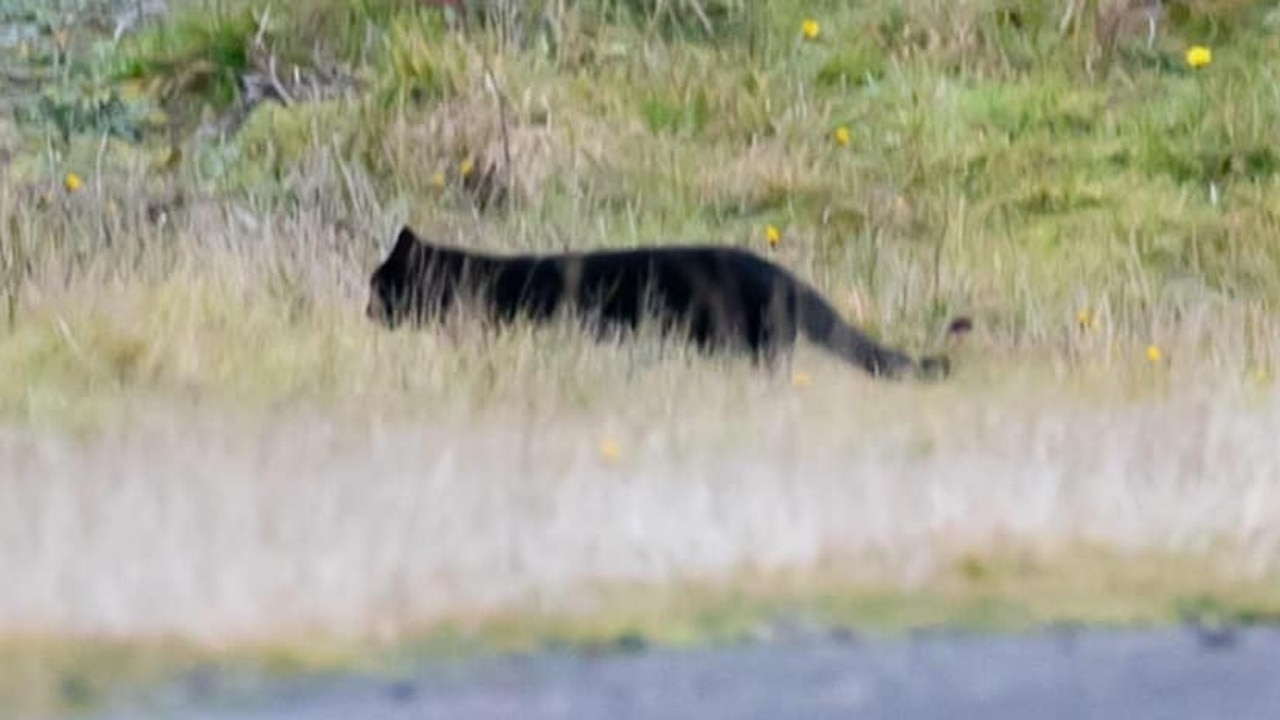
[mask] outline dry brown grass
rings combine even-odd
[[[399,380],[413,388],[412,409],[384,413],[375,403],[323,413],[275,412],[246,415],[197,407],[195,402],[131,403],[128,422],[81,440],[10,430],[0,448],[4,495],[0,563],[10,581],[0,604],[3,629],[90,636],[176,635],[215,645],[314,632],[379,637],[500,609],[569,610],[592,583],[662,584],[760,571],[818,569],[834,557],[852,583],[910,590],[945,576],[958,558],[1020,547],[1044,550],[1093,543],[1126,552],[1209,554],[1227,548],[1228,575],[1271,577],[1280,561],[1278,462],[1271,442],[1280,428],[1276,394],[1192,389],[1129,403],[1079,399],[1028,378],[1003,382],[988,394],[971,382],[948,388],[881,387],[807,354],[799,362],[814,379],[805,389],[752,377],[745,370],[635,361],[626,351],[559,349],[528,339],[497,341],[493,354],[430,343],[369,338],[360,356],[391,352],[416,359],[413,378],[358,379],[375,396]],[[610,462],[599,450],[607,439],[620,445],[620,457]],[[594,396],[575,408],[575,392]]]
[[[958,559],[1022,547],[1048,552],[1089,544],[1130,552],[1221,556],[1227,575],[1264,579],[1280,569],[1280,461],[1270,440],[1280,432],[1280,395],[1239,370],[1252,354],[1274,352],[1275,327],[1206,299],[1188,299],[1148,316],[1140,335],[1100,306],[1093,327],[1027,343],[988,327],[961,358],[959,376],[943,385],[883,384],[803,346],[791,367],[809,381],[757,373],[743,361],[701,358],[648,338],[621,346],[592,344],[566,325],[489,334],[461,326],[445,332],[383,332],[363,320],[363,279],[377,252],[309,215],[267,218],[251,231],[209,206],[183,221],[168,251],[128,244],[90,260],[67,276],[61,251],[44,255],[22,287],[20,314],[0,344],[0,356],[20,373],[3,384],[10,421],[0,444],[0,561],[10,588],[0,599],[0,631],[116,637],[177,636],[215,645],[311,632],[389,638],[442,620],[504,610],[591,607],[585,587],[618,583],[669,584],[756,572],[825,570],[834,560],[850,584],[910,590],[948,576]],[[1147,337],[1160,343],[1161,363],[1142,357]],[[823,282],[838,298],[851,284],[830,277]],[[614,461],[600,453],[607,440],[621,450]]]

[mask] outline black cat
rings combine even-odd
[[[917,359],[879,344],[845,322],[815,289],[778,265],[746,250],[717,246],[659,247],[558,254],[497,256],[424,242],[405,226],[387,258],[372,274],[367,316],[392,328],[407,320],[418,324],[438,319],[460,300],[471,300],[491,321],[508,322],[520,318],[547,321],[559,310],[572,310],[601,330],[636,328],[644,317],[657,319],[665,330],[685,333],[700,349],[748,351],[755,359],[772,365],[779,355],[791,351],[798,333],[875,376],[898,377],[910,374],[923,377],[942,377],[950,372],[949,358],[941,355]],[[949,332],[960,335],[971,328],[967,318],[954,319]]]

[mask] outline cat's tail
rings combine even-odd
[[[809,288],[801,288],[797,305],[799,329],[810,340],[848,361],[862,368],[875,377],[896,378],[912,375],[927,379],[942,379],[951,373],[950,358],[944,354],[923,357],[918,360],[900,351],[880,344],[843,320],[834,308],[815,291]],[[950,323],[947,335],[949,343],[957,341],[972,329],[972,321],[966,317],[957,317]]]
[[[918,376],[930,379],[938,379],[947,377],[951,371],[951,363],[948,354],[939,354],[920,358],[916,370]],[[946,335],[946,343],[950,349],[955,349],[967,333],[971,331],[973,326],[971,319],[965,316],[959,316],[952,319],[948,327]]]

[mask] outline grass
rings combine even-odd
[[[985,632],[1027,632],[1051,623],[1133,628],[1190,619],[1209,628],[1226,623],[1274,622],[1278,612],[1273,583],[1232,579],[1209,561],[1188,562],[1185,555],[1122,554],[1080,546],[1072,551],[999,553],[982,558],[964,557],[940,571],[926,587],[889,590],[884,585],[849,583],[838,563],[826,563],[837,579],[820,579],[811,572],[746,572],[718,581],[595,585],[591,603],[609,611],[589,613],[544,602],[517,611],[468,613],[385,636],[283,635],[221,647],[165,638],[117,639],[10,634],[0,645],[7,669],[0,691],[9,703],[37,716],[57,709],[87,710],[109,702],[134,699],[139,691],[178,679],[208,698],[250,695],[272,680],[355,672],[391,677],[422,669],[422,663],[480,659],[503,653],[554,652],[629,652],[654,646],[681,647],[763,641],[840,628],[869,639],[891,640],[905,631],[940,629]],[[1206,592],[1206,577],[1217,582]]]
[[[936,1],[706,3],[711,34],[688,3],[661,17],[644,3],[531,4],[527,15],[473,18],[465,32],[448,31],[440,12],[395,2],[315,2],[293,9],[191,0],[116,42],[78,27],[65,45],[51,24],[23,61],[48,80],[39,91],[5,89],[13,120],[0,120],[0,573],[0,663],[22,669],[2,691],[8,706],[50,711],[99,698],[112,681],[216,659],[295,657],[286,667],[354,663],[385,646],[521,647],[549,637],[596,643],[634,633],[671,643],[740,636],[780,613],[879,628],[950,622],[1007,629],[1050,620],[1166,622],[1192,600],[1247,619],[1275,617],[1280,472],[1270,447],[1280,420],[1274,375],[1280,346],[1275,66],[1265,10],[1225,0],[1172,3],[1156,38],[1091,19],[1060,29],[1060,15]],[[431,333],[384,333],[364,321],[365,278],[401,221],[443,240],[498,250],[546,250],[703,240],[753,247],[813,280],[853,322],[911,351],[935,350],[948,317],[965,312],[978,321],[953,380],[939,386],[880,384],[803,347],[787,373],[764,377],[735,359],[706,360],[648,337],[622,346],[590,344],[565,325],[495,334],[460,325]],[[266,78],[270,63],[296,103],[237,108],[237,77]],[[1189,44],[1211,44],[1214,62],[1193,72],[1181,57]],[[489,204],[476,180],[494,163],[505,193]],[[811,42],[799,30],[809,16],[821,27]]]

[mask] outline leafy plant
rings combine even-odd
[[[98,96],[85,96],[73,90],[50,91],[40,97],[35,106],[35,114],[41,120],[50,124],[63,144],[69,144],[73,135],[83,133],[110,136],[137,143],[142,139],[145,110],[137,105],[126,103],[115,89]]]

